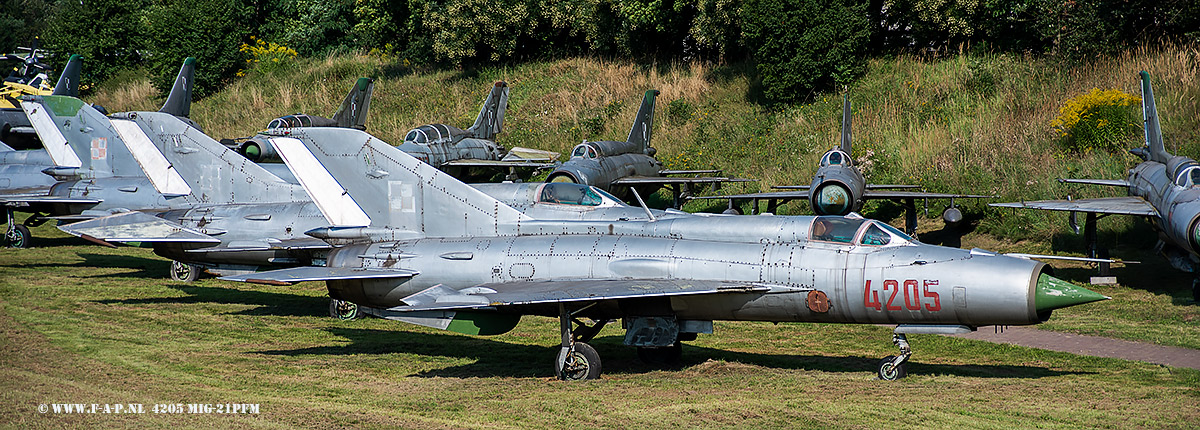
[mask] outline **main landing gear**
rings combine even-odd
[[[329,306],[329,311],[332,318],[345,321],[354,320],[363,318],[365,314],[357,304],[347,301],[331,299]]]
[[[172,261],[170,272],[171,279],[173,280],[185,282],[192,282],[198,279],[202,270],[201,266],[176,261]]]
[[[894,333],[892,342],[900,348],[900,356],[887,356],[880,361],[877,371],[878,378],[882,380],[894,381],[903,378],[907,376],[906,363],[912,354],[911,348],[907,341],[905,334],[901,333]]]
[[[30,230],[27,226],[16,223],[15,212],[9,208],[5,208],[5,217],[8,227],[4,235],[5,242],[9,248],[29,248],[32,237]]]
[[[596,350],[585,342],[594,338],[608,321],[604,320],[596,322],[590,326],[573,317],[572,313],[567,311],[565,305],[559,303],[559,315],[562,338],[562,345],[555,362],[555,372],[560,379],[572,381],[598,379],[601,373],[601,360]],[[573,312],[577,314],[591,305]]]

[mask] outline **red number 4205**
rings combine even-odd
[[[932,280],[925,280],[921,283],[912,279],[899,282],[895,280],[883,280],[881,290],[873,290],[871,281],[867,279],[864,291],[864,306],[879,311],[885,310],[890,311],[898,311],[902,310],[917,311],[921,310],[922,304],[927,311],[937,311],[941,309],[939,293],[930,290],[930,286],[937,286],[940,281]],[[897,301],[898,296],[902,296],[902,301]]]

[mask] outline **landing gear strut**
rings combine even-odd
[[[1194,302],[1200,304],[1200,278],[1195,278],[1192,283],[1192,290],[1193,298]]]
[[[904,333],[894,333],[892,342],[900,348],[900,356],[887,356],[880,361],[877,373],[878,379],[891,381],[900,379],[906,377],[907,373],[905,364],[913,353]]]
[[[32,237],[29,228],[23,225],[16,223],[15,215],[13,210],[6,208],[5,213],[6,223],[8,224],[8,228],[4,236],[7,246],[11,248],[28,248]]]
[[[598,379],[601,373],[601,363],[599,355],[594,348],[581,340],[576,341],[576,334],[588,340],[595,336],[606,321],[601,321],[590,327],[573,318],[572,314],[566,310],[565,305],[560,303],[559,308],[562,339],[562,345],[555,362],[555,372],[560,379],[572,381]],[[581,326],[579,330],[572,330],[573,323]]]

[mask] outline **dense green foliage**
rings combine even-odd
[[[250,9],[237,0],[173,0],[152,7],[146,14],[149,25],[148,38],[153,54],[149,59],[149,67],[152,73],[152,82],[159,91],[165,93],[169,91],[183,59],[190,56],[199,59],[196,65],[194,95],[203,97],[221,86],[226,79],[237,73],[243,63],[238,50],[243,40],[249,36]]]
[[[791,102],[808,99],[813,90],[848,84],[863,72],[868,39],[867,24],[863,4],[844,0],[827,1],[821,0],[748,0],[745,5],[744,31],[746,43],[752,48],[765,95],[769,100]]]
[[[247,58],[236,49],[251,36],[291,48],[310,58],[334,51],[358,50],[380,53],[402,65],[401,70],[458,68],[475,69],[491,65],[583,55],[657,63],[707,61],[719,64],[751,61],[758,65],[761,100],[770,103],[807,101],[817,90],[852,81],[861,74],[864,57],[905,53],[940,57],[966,47],[977,52],[1011,52],[1048,56],[1071,63],[1087,61],[1145,43],[1200,41],[1200,3],[1188,0],[844,0],[827,3],[799,0],[258,0],[249,2],[110,0],[7,0],[0,7],[0,23],[13,29],[0,39],[4,45],[40,32],[53,49],[89,57],[88,75],[99,81],[109,77],[121,68],[149,66],[157,83],[169,82],[179,56],[196,55],[205,71],[199,81],[209,91],[237,74],[239,62]]]

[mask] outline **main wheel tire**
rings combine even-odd
[[[880,361],[877,373],[878,378],[882,380],[893,381],[906,377],[906,363],[902,363],[899,365],[894,365],[893,362],[896,356],[887,356]]]
[[[341,300],[331,299],[330,301],[329,308],[330,316],[336,319],[345,321],[361,319],[364,315],[357,304],[350,302]]]
[[[599,355],[594,348],[587,344],[582,342],[576,342],[572,353],[565,354],[565,358],[560,352],[557,365],[558,377],[563,380],[574,381],[598,379],[601,373],[601,363]]]
[[[6,235],[7,245],[8,247],[22,249],[30,247],[32,236],[28,227],[19,224],[14,226]]]
[[[1193,298],[1194,302],[1200,304],[1200,279],[1195,279],[1192,284],[1192,288]]]
[[[668,347],[638,347],[637,352],[639,359],[648,365],[660,367],[677,365],[682,356],[682,346],[680,342],[676,342]]]
[[[170,272],[171,279],[173,280],[185,282],[191,282],[195,281],[199,278],[201,270],[200,266],[180,262],[178,261],[172,261]]]

